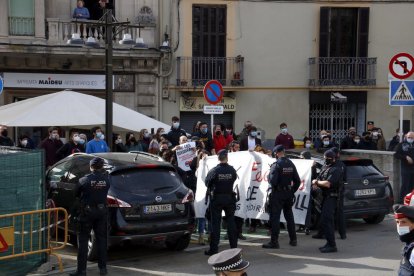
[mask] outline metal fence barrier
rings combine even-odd
[[[68,227],[68,212],[63,208],[51,208],[40,210],[30,211],[8,214],[0,215],[0,222],[3,227],[0,230],[0,261],[36,254],[46,253],[55,256],[58,260],[60,272],[63,271],[62,259],[55,251],[63,248],[67,245]],[[63,242],[58,240],[58,225],[63,223],[64,234],[64,238]]]

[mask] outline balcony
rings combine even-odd
[[[316,88],[333,87],[372,87],[376,85],[376,72],[377,58],[349,57],[314,57],[309,59],[310,73],[309,86]]]
[[[56,18],[47,18],[46,37],[49,45],[66,45],[69,38],[71,38],[73,33],[78,33],[85,42],[89,36],[93,36],[99,44],[104,45],[105,41],[105,27],[95,25],[101,22],[92,20],[64,20]],[[151,41],[145,41],[149,47],[154,47],[154,38],[155,26],[141,26],[143,25],[130,24],[121,28],[120,27],[118,32],[114,33],[113,40],[118,41],[122,40],[124,34],[130,34],[134,42],[139,36],[153,40]]]
[[[236,57],[177,57],[177,86],[185,88],[193,87],[204,86],[207,81],[212,80],[217,80],[224,86],[244,86],[244,57],[238,56]]]

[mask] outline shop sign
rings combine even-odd
[[[211,105],[203,98],[205,97],[180,97],[180,111],[201,112],[205,111],[204,110],[204,106],[207,105]],[[232,98],[228,97],[223,97],[221,101],[216,105],[221,106],[223,106],[224,112],[235,112],[236,110],[236,100]]]

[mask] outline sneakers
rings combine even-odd
[[[289,245],[293,246],[297,246],[297,240],[291,240],[289,243]]]
[[[270,242],[266,244],[264,244],[263,243],[262,248],[271,249],[276,249],[280,248],[280,247],[278,242]]]
[[[330,253],[337,252],[337,247],[335,246],[326,245],[325,247],[319,248],[320,252],[323,253]]]

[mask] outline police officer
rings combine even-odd
[[[262,248],[279,248],[278,240],[280,229],[280,219],[281,211],[283,210],[287,225],[290,240],[289,244],[292,246],[297,246],[297,241],[294,218],[292,208],[294,201],[294,194],[300,186],[301,181],[296,168],[292,161],[285,157],[285,148],[281,145],[277,145],[273,151],[276,156],[277,160],[271,167],[268,180],[272,187],[272,192],[270,198],[270,212],[271,234],[271,239],[269,243],[263,244]]]
[[[204,252],[207,255],[212,255],[217,253],[220,236],[220,229],[222,214],[223,209],[227,220],[227,228],[230,245],[231,248],[237,248],[237,233],[234,215],[236,208],[236,197],[233,191],[233,185],[237,177],[237,173],[235,169],[228,164],[228,154],[226,150],[222,150],[218,152],[218,160],[221,162],[207,174],[205,181],[206,186],[210,192],[211,231],[210,249]]]
[[[406,140],[401,143],[397,145],[396,150],[395,157],[401,160],[401,186],[399,202],[403,203],[404,196],[412,191],[414,187],[414,131],[409,131],[406,136]]]
[[[341,168],[335,165],[336,161],[336,154],[331,150],[324,152],[325,164],[322,169],[318,178],[312,181],[313,186],[314,189],[319,188],[322,190],[323,197],[321,218],[322,228],[323,233],[327,241],[326,245],[318,249],[323,253],[337,252],[334,230],[334,214],[337,204],[338,196],[339,192],[338,189],[343,177]]]
[[[100,275],[106,275],[107,273],[106,265],[107,251],[107,207],[106,205],[107,195],[110,185],[109,179],[102,171],[104,160],[98,157],[94,157],[90,162],[90,169],[92,173],[87,175],[79,180],[79,185],[75,194],[80,198],[81,208],[81,213],[79,219],[80,225],[77,271],[69,275],[74,276],[79,276],[86,275],[88,245],[88,241],[91,230],[93,229],[96,237],[98,254],[98,266],[100,270]]]
[[[228,275],[241,276],[248,276],[245,270],[249,267],[250,263],[242,259],[242,249],[235,248],[233,249],[227,249],[208,258],[208,264],[211,265],[214,271],[217,276],[224,276]]]
[[[400,239],[405,245],[402,251],[402,259],[400,263],[400,267],[398,273],[399,276],[414,275],[414,256],[412,253],[414,246],[414,206],[410,206],[397,204],[393,206],[395,215],[394,215],[397,227],[397,231]]]
[[[346,239],[346,225],[343,206],[344,204],[344,183],[346,183],[346,166],[340,159],[340,152],[338,148],[335,147],[331,149],[336,155],[336,161],[335,166],[336,166],[341,170],[342,174],[342,178],[339,184],[338,189],[338,199],[337,208],[335,213],[336,223],[337,228],[341,239],[344,240]]]

